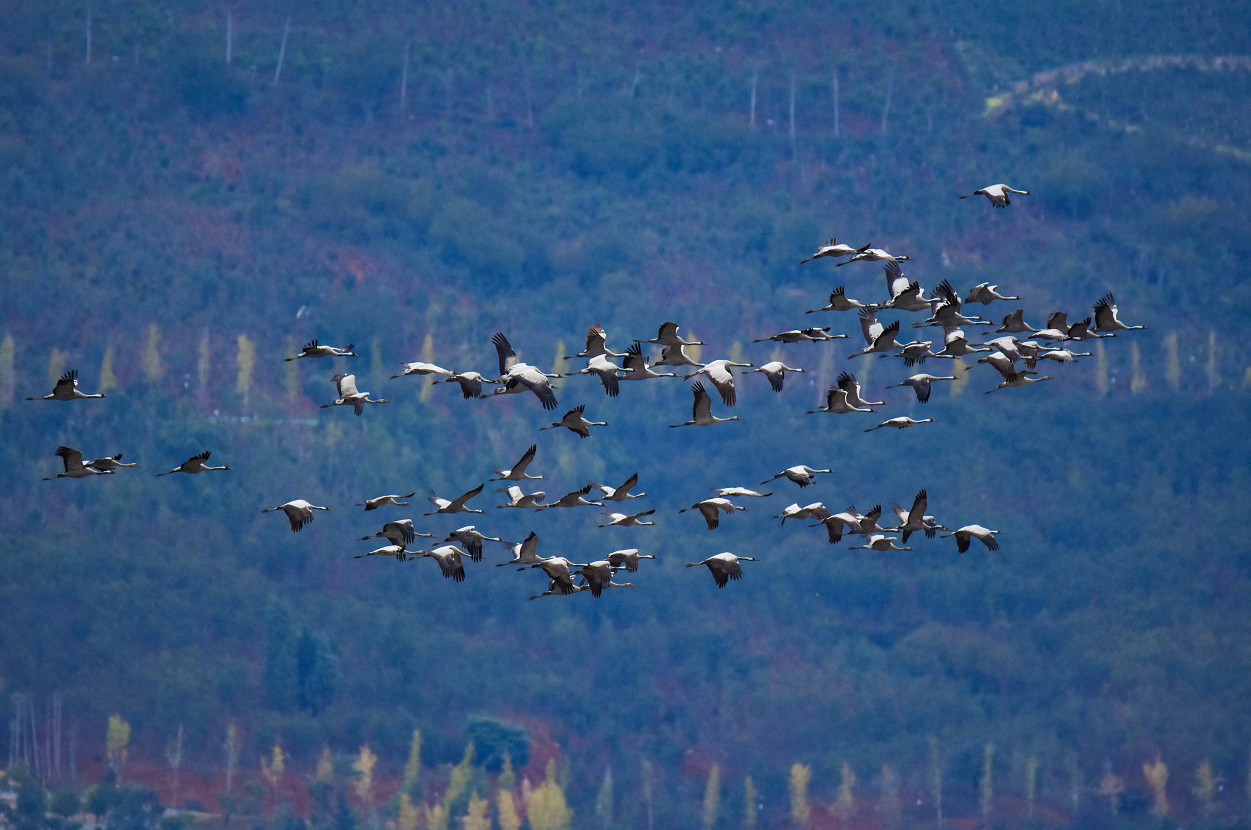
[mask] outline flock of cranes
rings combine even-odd
[[[841,266],[856,262],[883,262],[887,293],[880,303],[852,299],[841,285],[829,293],[828,304],[806,313],[855,312],[866,346],[848,356],[898,357],[910,369],[928,362],[972,357],[997,371],[1001,382],[987,393],[1052,380],[1035,369],[1042,359],[1061,365],[1090,354],[1071,350],[1068,345],[1142,328],[1121,323],[1112,293],[1098,299],[1089,318],[1070,324],[1064,311],[1052,312],[1041,329],[1026,324],[1021,307],[1004,316],[998,326],[968,310],[969,306],[1020,300],[985,282],[975,286],[962,298],[946,279],[930,293],[903,273],[900,263],[912,258],[867,245],[855,247],[831,239],[801,264],[828,257]],[[669,427],[708,426],[744,419],[737,415],[716,415],[705,379],[725,407],[737,406],[736,370],[764,375],[775,393],[783,393],[787,374],[807,371],[778,360],[758,365],[723,358],[700,364],[685,349],[706,344],[682,337],[676,322],[664,322],[653,339],[634,340],[625,351],[612,351],[605,328],[597,322],[589,329],[583,350],[565,358],[587,360],[585,367],[570,373],[548,373],[522,361],[503,332],[491,336],[499,370],[492,378],[473,370],[456,372],[428,362],[407,362],[393,378],[429,375],[434,383],[457,383],[465,400],[531,392],[546,411],[558,407],[554,380],[581,375],[594,375],[609,398],[619,397],[622,382],[670,378],[694,379],[692,418]],[[380,530],[360,540],[384,539],[388,543],[355,558],[434,559],[445,577],[461,583],[466,577],[465,561],[482,562],[486,541],[507,547],[512,557],[496,565],[543,571],[548,587],[530,599],[586,592],[597,598],[608,588],[633,587],[633,583],[613,581],[619,571],[637,572],[640,560],[657,558],[633,548],[616,550],[595,561],[579,563],[562,556],[540,557],[536,532],[517,543],[484,534],[474,525],[459,527],[429,549],[415,547],[417,538],[437,539],[436,535],[417,531],[411,518],[387,520]],[[852,535],[863,542],[849,548],[881,552],[914,550],[906,545],[913,534],[955,539],[958,552],[965,553],[975,539],[995,552],[998,532],[974,523],[951,528],[929,514],[928,491],[921,489],[908,509],[894,504],[895,525],[881,526],[881,504],[862,514],[852,507],[834,513],[821,502],[787,505],[774,519],[812,522],[811,527],[824,528],[830,545]],[[657,508],[628,512],[624,504],[644,497],[636,472],[616,487],[592,481],[549,502],[545,490],[527,491],[527,483],[545,478],[531,472],[539,448],[533,443],[511,467],[498,469],[488,481],[501,483],[507,501],[494,507],[539,512],[558,508],[611,507],[599,528],[654,526]],[[855,375],[844,370],[826,392],[825,405],[806,414],[851,415],[876,412],[888,402],[866,399]],[[709,530],[748,508],[730,499],[765,499],[775,493],[728,485],[677,513],[698,512]],[[117,454],[85,462],[82,452],[62,445],[56,451],[65,471],[44,480],[116,474],[121,468],[139,466]],[[339,373],[332,378],[336,398],[320,407],[351,406],[359,417],[368,405],[390,402],[359,390],[355,374]],[[707,567],[719,588],[743,578],[742,562],[759,560],[726,551],[686,565]],[[422,515],[485,514],[487,510],[468,506],[485,488],[486,481],[451,499],[429,494],[432,509]],[[780,487],[806,488],[835,470],[796,464],[760,481],[758,487],[781,480]],[[788,330],[756,339],[754,343],[815,343],[850,337],[822,326]],[[917,372],[884,388],[909,388],[922,405],[930,400],[934,383],[956,380],[957,374]],[[563,427],[584,439],[609,422],[590,420],[583,402],[540,431]],[[328,508],[297,499],[260,511],[283,512],[295,533]],[[884,324],[876,315],[885,312],[928,315],[908,329],[941,328],[943,339],[901,341],[902,316]],[[106,396],[79,392],[76,370],[59,378],[51,394],[26,400],[72,401]],[[288,360],[355,356],[352,343],[341,349],[312,340]],[[228,465],[210,466],[207,450],[158,475],[231,470]],[[376,496],[355,504],[366,511],[410,505],[416,492]],[[1010,204],[1010,195],[1029,193],[998,184],[974,191],[1000,209]],[[863,432],[933,423],[935,419],[897,416],[866,427]],[[966,326],[997,336],[977,344],[965,331]],[[643,350],[644,343],[661,347],[654,361]],[[658,372],[655,367],[669,367],[683,371]]]

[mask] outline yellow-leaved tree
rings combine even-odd
[[[849,763],[844,762],[841,767],[840,774],[840,783],[834,805],[834,814],[845,827],[854,815],[855,809],[854,789],[856,781],[855,772]]]
[[[333,781],[334,773],[333,759],[331,751],[328,746],[324,746],[320,754],[315,771],[315,780],[320,782],[329,784]]]
[[[554,759],[547,764],[545,780],[533,792],[526,807],[527,815],[531,830],[570,830],[572,815],[563,790],[557,782],[557,766]]]
[[[68,353],[57,348],[53,347],[49,357],[48,370],[48,383],[49,387],[54,386],[57,381],[65,372],[66,366],[68,359]]]
[[[156,384],[162,379],[165,373],[165,368],[160,354],[161,332],[157,324],[153,323],[148,326],[147,336],[141,354],[141,367],[148,384]]]
[[[199,404],[203,406],[207,406],[209,399],[209,386],[212,376],[212,356],[210,334],[206,329],[202,334],[198,345],[197,364],[197,380],[196,393]]]
[[[17,384],[16,380],[15,359],[16,345],[12,334],[7,334],[0,343],[0,408],[11,405],[15,397]]]
[[[431,363],[434,361],[434,345],[432,332],[427,332],[423,342],[421,357],[421,361]],[[433,383],[425,383],[422,387],[419,397],[420,402],[424,404],[428,402],[432,395]]]
[[[811,813],[807,792],[812,773],[811,766],[798,763],[794,763],[790,769],[789,780],[790,803],[792,820],[797,828],[802,828],[806,826]]]
[[[508,789],[501,789],[497,792],[496,801],[497,817],[500,830],[520,830],[522,822],[512,791]]]
[[[253,380],[256,356],[256,349],[254,341],[250,340],[246,335],[240,334],[237,338],[237,368],[236,391],[243,399],[244,408],[248,406]]]
[[[373,803],[373,774],[377,761],[377,756],[367,744],[360,747],[357,759],[353,764],[353,769],[357,774],[354,789],[366,813],[370,813]]]
[[[703,830],[713,830],[716,825],[720,808],[720,768],[719,764],[713,764],[707,779],[701,814]]]
[[[943,827],[944,760],[940,744],[936,736],[930,736],[929,741],[930,787],[930,792],[934,803],[937,827]]]
[[[420,730],[414,729],[412,734],[408,756],[403,771],[402,787],[403,791],[415,797],[418,796],[421,776],[421,770],[422,736]]]
[[[466,746],[462,759],[451,771],[449,778],[449,783],[443,801],[446,807],[450,810],[452,803],[465,793],[473,770],[473,760],[475,753],[475,744],[471,740]]]
[[[128,757],[128,750],[131,734],[131,725],[119,715],[115,714],[109,717],[108,721],[106,739],[106,756],[110,769],[113,773],[116,782],[119,786],[122,782],[124,767]]]
[[[1152,812],[1158,817],[1163,817],[1168,814],[1169,808],[1167,797],[1167,784],[1169,773],[1167,765],[1163,762],[1161,757],[1157,755],[1153,762],[1143,764],[1143,774],[1153,795]]]
[[[1112,771],[1110,764],[1105,766],[1104,774],[1099,784],[1098,794],[1107,798],[1111,815],[1116,816],[1119,812],[1120,800],[1125,788],[1123,779]]]
[[[95,392],[107,393],[114,390],[118,387],[118,381],[114,369],[114,347],[110,341],[106,347],[102,360]]]
[[[743,830],[756,830],[758,823],[758,791],[751,776],[746,776],[744,780],[743,796],[744,800],[743,811]]]
[[[462,819],[463,830],[492,830],[491,822],[488,814],[489,802],[474,792],[468,802],[466,815]]]
[[[419,819],[419,811],[408,792],[402,790],[400,794],[395,825],[396,830],[417,830]]]
[[[1205,759],[1200,764],[1195,774],[1195,783],[1192,791],[1200,805],[1205,821],[1209,821],[1214,810],[1216,794],[1223,781],[1215,773],[1210,761]]]
[[[271,751],[269,759],[262,757],[261,764],[262,777],[267,781],[271,788],[276,794],[277,788],[285,772],[286,760],[286,755],[279,742],[275,741]]]
[[[426,806],[426,826],[427,830],[447,830],[449,817],[449,809],[446,803],[439,803],[432,806]]]

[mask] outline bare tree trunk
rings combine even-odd
[[[20,710],[15,706],[15,713],[13,718],[10,722],[9,753],[8,767],[10,768],[16,765],[18,754],[18,747],[20,735],[20,717],[18,713]]]
[[[883,135],[887,134],[888,128],[888,121],[893,91],[893,75],[888,86],[888,90],[884,105],[881,122],[881,131]]]
[[[632,101],[634,99],[641,81],[641,68],[636,68],[629,91],[629,97]]]
[[[789,104],[789,137],[792,162],[796,160],[796,130],[795,115],[796,81],[795,73],[793,70],[790,75]]]
[[[228,6],[226,12],[226,47],[225,58],[227,65],[232,64],[233,40],[233,11],[232,7]]]
[[[285,54],[286,47],[291,24],[291,19],[289,15],[285,20],[273,81],[275,85],[279,82]]]
[[[838,69],[835,69],[832,76],[833,111],[834,119],[834,136],[837,140],[840,136],[840,91]]]
[[[52,48],[51,41],[49,40],[46,47],[46,80],[51,81],[52,73]]]
[[[71,783],[77,784],[77,723],[71,723],[68,748],[69,758],[69,770]]]
[[[42,779],[41,775],[40,752],[40,746],[34,702],[34,695],[27,699],[28,711],[28,715],[30,723],[30,740],[33,758],[33,765],[32,770],[36,778]]]
[[[756,125],[757,96],[758,86],[758,78],[759,72],[758,67],[754,67],[752,72],[750,104],[749,127],[754,130]]]
[[[54,750],[53,767],[58,782],[62,777],[62,756],[63,734],[63,698],[62,693],[58,691],[53,694],[54,708],[54,735],[53,746]]]
[[[402,70],[400,90],[400,108],[401,112],[406,112],[407,96],[407,89],[411,40],[405,46]]]
[[[92,34],[93,12],[93,3],[88,4],[86,23],[86,38],[85,61],[85,65],[90,65],[92,57]]]

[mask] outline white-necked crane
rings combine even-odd
[[[685,346],[682,344],[665,345],[662,350],[661,358],[653,363],[653,366],[672,366],[676,367],[685,366],[691,366],[700,368],[704,365],[694,360],[684,352]]]
[[[677,377],[676,373],[658,373],[651,368],[647,357],[643,354],[640,342],[636,340],[627,350],[627,356],[622,360],[623,373],[619,378],[626,381],[668,377]]]
[[[625,514],[616,512],[610,513],[608,522],[597,526],[601,528],[609,527],[648,526],[655,526],[655,521],[641,521],[642,517],[654,514],[656,509],[652,509],[632,514]]]
[[[720,511],[731,515],[736,511],[746,511],[745,507],[735,505],[725,498],[715,497],[697,502],[690,507],[679,509],[679,513],[694,510],[699,512],[704,519],[709,530],[716,530],[719,525]]]
[[[513,558],[505,562],[497,563],[497,567],[512,565],[530,566],[542,560],[537,554],[538,535],[532,530],[521,543],[511,543]],[[525,570],[526,566],[517,570]]]
[[[847,549],[852,550],[870,550],[882,552],[889,551],[913,551],[914,549],[910,547],[901,547],[895,545],[896,538],[880,534],[874,534],[870,536],[864,545],[852,546]]]
[[[903,347],[896,339],[901,325],[897,319],[888,326],[884,326],[878,321],[873,311],[863,308],[859,314],[862,331],[867,347],[859,352],[848,355],[848,359],[859,356],[872,353],[887,353]]]
[[[927,538],[934,538],[938,530],[947,529],[937,523],[935,517],[924,515],[928,505],[927,489],[922,488],[916,495],[910,510],[906,510],[899,504],[893,505],[892,509],[898,520],[898,526],[891,530],[902,533],[902,541],[905,545],[913,532],[923,532]]]
[[[1011,202],[1009,194],[1030,195],[1030,191],[1015,189],[1003,183],[998,183],[976,190],[971,194],[960,195],[959,199],[965,199],[971,196],[985,196],[995,208],[1006,208]]]
[[[497,332],[492,336],[491,341],[497,352],[500,376],[498,381],[503,384],[503,388],[492,393],[492,396],[503,394],[517,393],[528,389],[538,397],[544,409],[551,410],[558,405],[549,378],[554,377],[528,364],[520,362],[515,351],[503,333]]]
[[[407,494],[392,494],[371,498],[362,503],[357,503],[353,506],[363,506],[366,511],[374,510],[386,505],[409,506],[409,502],[400,501],[400,499],[412,498],[416,494],[416,490]]]
[[[848,393],[838,386],[832,385],[827,389],[825,405],[815,410],[808,410],[806,414],[828,413],[839,414],[845,414],[855,412],[874,412],[872,408],[855,406],[850,403]]]
[[[869,243],[859,248],[853,247],[844,243],[838,243],[835,237],[831,237],[828,242],[820,246],[814,254],[807,259],[801,260],[800,264],[805,264],[818,258],[829,257],[836,257],[849,256],[861,253],[869,249]]]
[[[504,543],[503,539],[496,537],[490,537],[483,534],[473,525],[469,525],[453,530],[442,542],[452,542],[460,544],[468,554],[472,561],[479,562],[482,558],[482,542],[489,541]]]
[[[602,502],[589,500],[585,498],[590,492],[592,486],[588,483],[584,488],[567,493],[554,502],[540,506],[538,509],[543,510],[554,508],[562,508],[584,506],[603,506]]]
[[[1137,330],[1142,330],[1147,327],[1141,325],[1135,326],[1130,326],[1118,321],[1118,310],[1112,293],[1108,293],[1094,304],[1095,331],[1103,333],[1114,333],[1118,331]]]
[[[886,427],[898,429],[903,429],[924,423],[932,423],[934,419],[928,418],[917,420],[905,416],[890,419],[863,431],[867,432]]]
[[[932,383],[936,381],[955,380],[955,376],[936,376],[922,373],[913,375],[897,384],[888,386],[886,388],[896,388],[906,386],[913,389],[919,402],[926,403],[930,399]]]
[[[587,420],[584,416],[585,404],[581,404],[565,413],[561,420],[544,427],[540,427],[540,431],[561,427],[568,429],[584,439],[590,436],[590,426],[610,426],[609,422],[595,422]]]
[[[157,474],[158,477],[179,473],[196,474],[209,471],[222,471],[231,469],[228,465],[216,466],[210,466],[206,463],[211,455],[210,451],[204,451],[184,461],[177,467],[167,472]]]
[[[54,386],[53,392],[48,395],[40,397],[26,397],[27,401],[44,400],[70,401],[81,399],[106,398],[106,394],[102,393],[87,394],[78,390],[77,369],[71,369],[62,375]]]
[[[913,259],[909,256],[905,255],[893,255],[883,249],[878,248],[867,247],[861,250],[849,259],[842,262],[836,263],[836,267],[859,261],[866,261],[870,262],[881,261],[905,261]]]
[[[498,384],[502,382],[484,378],[481,374],[475,371],[454,373],[451,376],[434,380],[433,383],[450,383],[454,382],[458,384],[465,399],[478,398],[482,397],[483,384]]]
[[[571,569],[582,566],[571,562],[566,557],[557,557],[542,558],[529,566],[531,569],[536,568],[543,570],[550,580],[549,591],[554,587],[557,593],[569,594],[574,592]]]
[[[826,327],[812,327],[785,331],[752,341],[754,343],[766,342],[770,341],[784,343],[813,342],[821,342],[848,337],[844,334],[829,335],[830,327]]]
[[[590,358],[587,367],[571,374],[592,374],[598,377],[601,382],[608,397],[615,397],[619,394],[620,367],[610,361],[606,356],[601,354]]]
[[[813,481],[814,476],[821,474],[833,474],[833,469],[817,469],[801,464],[784,469],[766,480],[759,482],[763,485],[780,478],[785,478],[795,483],[801,488],[809,486]]]
[[[722,552],[701,561],[687,564],[686,567],[707,566],[717,584],[718,588],[724,588],[731,581],[737,581],[742,578],[743,572],[740,563],[744,561],[757,561],[755,557],[739,556],[729,552]]]
[[[571,573],[582,577],[587,587],[591,593],[592,597],[597,598],[601,596],[603,590],[611,584],[617,568],[608,559],[594,561],[582,566]],[[615,587],[627,587],[623,584]]]
[[[123,454],[118,452],[117,454],[96,459],[86,463],[87,466],[102,472],[114,471],[118,468],[127,467],[138,467],[138,463],[124,463],[121,461]]]
[[[624,357],[624,354],[614,352],[606,346],[606,333],[602,325],[597,322],[590,327],[587,334],[585,347],[583,351],[575,355],[566,355],[564,359],[585,358],[592,358],[598,356]]]
[[[447,500],[432,494],[427,497],[429,502],[437,509],[422,515],[465,513],[485,513],[483,509],[473,509],[466,507],[466,503],[480,493],[486,483],[482,483],[453,500]]]
[[[949,281],[944,279],[938,286],[938,295],[940,302],[932,312],[932,316],[923,322],[913,323],[913,327],[937,326],[946,329],[955,328],[964,325],[992,325],[991,321],[976,317],[969,317],[961,313],[962,302]]]
[[[734,367],[751,368],[755,364],[735,362],[727,359],[719,359],[711,362],[694,372],[685,376],[683,380],[689,380],[701,374],[706,375],[717,390],[726,406],[734,406],[736,402],[736,395],[732,370]]]
[[[861,408],[885,405],[885,401],[867,401],[862,396],[862,388],[853,374],[843,370],[836,380],[837,385],[847,394],[847,401],[850,405]]]
[[[64,471],[53,476],[44,478],[45,481],[57,478],[83,478],[95,475],[113,474],[113,470],[100,470],[84,464],[81,451],[64,446],[58,446],[54,454],[61,459],[63,463]]]
[[[537,451],[537,444],[532,444],[523,454],[511,469],[495,469],[496,476],[488,480],[493,481],[513,481],[536,480],[542,479],[543,475],[529,475],[526,471],[534,459]]]
[[[838,286],[830,293],[827,306],[817,309],[809,309],[804,313],[814,313],[826,311],[843,311],[858,310],[864,308],[878,308],[873,304],[866,304],[846,296],[845,286]]]
[[[830,512],[822,502],[815,502],[801,507],[797,503],[793,503],[784,508],[781,514],[772,517],[780,520],[780,524],[784,526],[786,519],[798,520],[816,518],[819,522],[830,516]]]
[[[495,506],[498,509],[505,508],[536,509],[542,506],[542,501],[546,494],[545,491],[537,491],[526,494],[519,486],[511,485],[505,488],[500,488],[499,492],[506,492],[509,498],[509,503]]]
[[[1004,296],[997,291],[998,285],[993,285],[987,282],[983,282],[973,287],[965,297],[964,302],[970,304],[983,304],[988,305],[993,302],[1007,300],[1018,301],[1022,298],[1018,296]]]
[[[267,513],[281,510],[287,516],[292,532],[298,532],[307,524],[312,522],[314,517],[313,510],[329,511],[330,507],[316,506],[303,499],[296,499],[275,507],[261,509],[260,513]]]
[[[403,545],[396,544],[392,544],[361,554],[356,555],[352,558],[364,558],[370,556],[388,556],[395,557],[397,561],[402,562],[406,560],[409,554]]]
[[[772,496],[773,492],[760,492],[740,486],[716,488],[716,495],[722,497],[747,497],[760,498]]]
[[[658,330],[657,337],[644,342],[662,345],[666,348],[692,345],[704,345],[703,341],[693,340],[685,340],[678,334],[679,326],[676,322],[667,321],[661,324]]]
[[[1002,389],[1009,388],[1014,388],[1054,379],[1050,376],[1035,376],[1035,372],[1025,371],[1018,372],[1003,373],[1003,381],[994,389],[986,390],[986,394]]]
[[[368,392],[362,393],[357,388],[355,375],[341,373],[335,375],[332,380],[336,387],[338,395],[336,400],[328,404],[324,404],[319,408],[326,408],[334,406],[352,406],[357,416],[362,414],[365,404],[384,404],[390,402],[385,399],[371,399]]]
[[[411,519],[404,519],[386,522],[380,531],[372,535],[359,537],[362,541],[377,538],[385,538],[393,544],[403,547],[413,543],[417,537],[435,538],[434,534],[416,532]]]
[[[723,418],[712,415],[711,410],[711,398],[701,382],[696,382],[691,387],[694,395],[693,412],[692,420],[679,424],[670,424],[670,428],[688,426],[692,425],[699,426],[708,426],[728,421],[743,420],[738,416],[732,416]]]
[[[647,496],[646,492],[634,494],[629,492],[638,482],[638,474],[636,471],[619,486],[615,488],[598,483],[592,482],[592,486],[602,492],[604,501],[615,501],[619,502],[627,500]]]
[[[466,554],[454,545],[443,545],[428,551],[422,550],[413,552],[413,557],[423,557],[432,558],[437,562],[444,577],[453,579],[457,583],[465,581],[465,572],[462,557]]]
[[[1019,308],[1004,316],[1001,326],[994,333],[1005,333],[1009,334],[1030,333],[1038,331],[1024,322],[1023,317],[1024,310]]]
[[[606,557],[607,561],[615,567],[624,568],[627,572],[634,573],[638,571],[639,564],[639,560],[644,559],[656,559],[656,555],[646,555],[640,554],[638,549],[624,549],[611,552]]]
[[[313,339],[306,344],[296,356],[285,358],[288,362],[303,358],[348,357],[357,356],[353,351],[354,345],[350,343],[342,349],[331,346],[320,345],[318,339]]]
[[[967,552],[972,539],[978,539],[991,551],[999,551],[1000,545],[994,537],[1000,532],[986,528],[979,525],[972,525],[964,526],[942,536],[941,538],[955,538],[957,542],[958,553],[963,553]]]
[[[421,361],[402,363],[402,371],[398,374],[390,376],[390,380],[411,375],[417,375],[421,376],[432,375],[444,378],[451,378],[456,374],[449,370],[431,363]]]

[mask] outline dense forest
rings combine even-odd
[[[79,0],[0,4],[0,228],[0,685],[8,770],[0,811],[20,829],[67,824],[84,809],[123,829],[208,820],[280,828],[579,828],[1246,825],[1251,821],[1251,554],[1239,518],[1251,493],[1246,442],[1251,365],[1235,333],[1249,320],[1251,239],[1251,15],[1243,3],[983,2],[796,3],[557,4]],[[1077,321],[1109,290],[1139,332],[1083,345],[1093,356],[1048,370],[1054,383],[985,395],[999,377],[971,361],[927,404],[890,385],[907,376],[897,358],[861,357],[853,314],[809,315],[837,284],[866,301],[885,294],[878,264],[798,263],[829,236],[911,255],[905,271],[924,285],[997,283],[1033,324],[1058,308]],[[615,485],[637,470],[657,526],[599,529],[600,510],[498,511],[492,483],[477,501],[483,531],[581,561],[632,546],[659,557],[629,576],[635,589],[528,602],[543,577],[496,567],[508,550],[493,544],[462,585],[440,578],[433,562],[355,559],[383,519],[409,516],[440,540],[463,516],[421,517],[429,490],[449,498],[483,482],[534,442],[549,499],[592,481]],[[776,396],[756,374],[739,379],[739,424],[669,431],[691,411],[688,384],[668,379],[630,385],[610,400],[592,377],[562,379],[554,416],[529,395],[465,401],[453,386],[390,376],[411,359],[495,375],[491,333],[503,330],[528,362],[560,371],[598,320],[618,351],[668,319],[705,342],[703,355],[804,367]],[[915,537],[913,553],[853,552],[800,523],[772,520],[788,502],[905,506],[923,486],[939,522],[999,528],[1001,551]],[[801,493],[786,481],[711,532],[684,508],[721,486],[751,485],[797,462],[836,470]],[[894,415],[936,419],[913,430],[864,433],[860,416],[804,416],[845,367]],[[141,464],[105,478],[54,481],[59,443]],[[762,560],[725,591],[684,565],[725,549]],[[349,369],[391,406],[327,410],[333,373]],[[296,497],[334,508],[298,534],[260,510]],[[578,403],[613,426],[587,440],[540,428]],[[817,319],[853,340],[785,345],[751,341]],[[29,402],[69,368],[105,401]],[[1001,211],[957,196],[999,180],[1032,191]],[[310,338],[356,346],[356,358],[283,362]],[[230,473],[155,478],[202,449]],[[412,507],[359,513],[363,497],[416,491]]]

